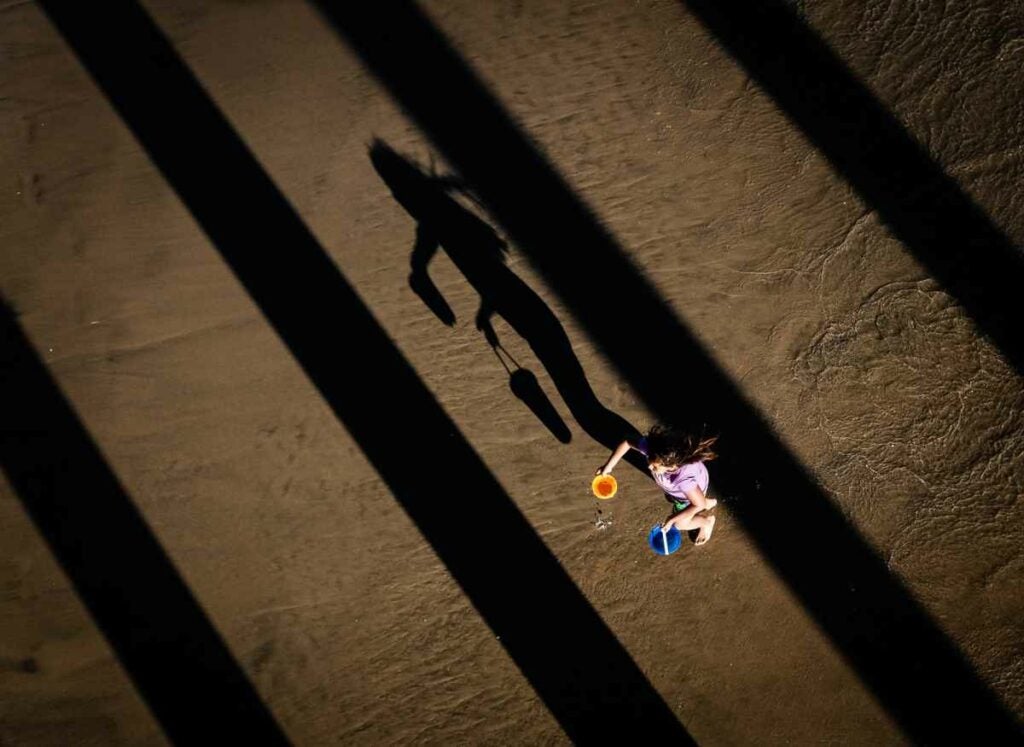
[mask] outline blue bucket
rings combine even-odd
[[[672,553],[679,549],[682,543],[682,536],[680,531],[674,527],[666,531],[663,536],[660,525],[656,525],[651,531],[648,538],[649,545],[658,555],[667,555]]]

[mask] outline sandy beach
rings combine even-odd
[[[146,0],[143,13],[66,11],[43,2],[0,5],[0,291],[13,316],[5,328],[5,478],[0,487],[0,745],[142,745],[190,742],[189,697],[222,714],[219,696],[239,707],[221,726],[296,744],[570,744],[643,735],[676,744],[913,744],[973,733],[981,718],[1001,741],[1020,734],[1024,705],[1024,388],[1011,289],[1024,274],[1024,5],[977,0],[950,7],[835,1],[778,4],[794,40],[734,16],[733,2],[425,2],[409,10],[354,11],[329,3]],[[668,418],[720,434],[721,459],[708,464],[717,521],[712,541],[659,558],[646,539],[670,508],[642,468],[622,462],[615,497],[597,501],[589,482],[617,442]]]

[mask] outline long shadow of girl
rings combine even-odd
[[[442,322],[451,327],[456,316],[426,272],[428,263],[441,247],[480,296],[481,303],[475,322],[511,376],[512,391],[529,405],[561,442],[569,441],[569,430],[542,393],[533,374],[518,366],[501,345],[490,319],[498,313],[530,346],[547,371],[578,424],[589,436],[611,450],[625,438],[638,436],[638,431],[620,416],[604,407],[597,399],[574,352],[564,328],[542,299],[504,264],[507,246],[492,228],[449,196],[455,181],[428,174],[377,139],[370,148],[371,162],[398,202],[417,221],[416,240],[411,257],[410,286]],[[629,460],[646,474],[646,465],[641,458]],[[506,365],[502,352],[516,368]]]

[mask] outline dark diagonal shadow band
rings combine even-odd
[[[351,434],[567,734],[577,743],[632,738],[641,733],[677,744],[693,741],[612,633],[596,613],[411,368],[143,10],[133,2],[107,3],[100,10],[77,2],[44,1],[41,5],[165,176],[342,423]],[[415,448],[395,448],[395,418],[400,419],[404,439]],[[440,484],[431,478],[441,469],[452,476]]]
[[[682,0],[693,13],[833,165],[936,281],[964,307],[982,333],[988,336],[1020,374],[1024,374],[1024,337],[1020,333],[1020,289],[1024,281],[1024,251],[1007,237],[926,152],[893,115],[845,65],[826,43],[779,0]]]
[[[624,255],[623,251],[539,153],[453,49],[414,4],[402,2],[351,3],[322,1],[314,4],[487,205],[491,213],[657,416],[668,423],[708,425],[724,434],[720,444],[726,455],[715,474],[718,491],[733,498],[731,508],[762,552],[891,715],[913,740],[938,743],[955,737],[974,738],[977,723],[985,723],[1006,742],[1020,734],[1018,725],[957,649],[841,513]],[[598,293],[584,275],[614,279],[614,302]],[[936,703],[955,703],[961,720],[936,719]],[[653,353],[672,343],[677,365],[666,365]]]
[[[5,303],[0,310],[0,397],[3,419],[0,446],[3,468],[19,499],[168,737],[177,744],[235,743],[258,744],[287,744],[287,740],[99,451],[15,321]]]

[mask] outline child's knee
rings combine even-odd
[[[693,522],[695,517],[689,516],[679,516],[671,521],[671,525],[680,531],[687,531],[697,527],[697,525]]]

